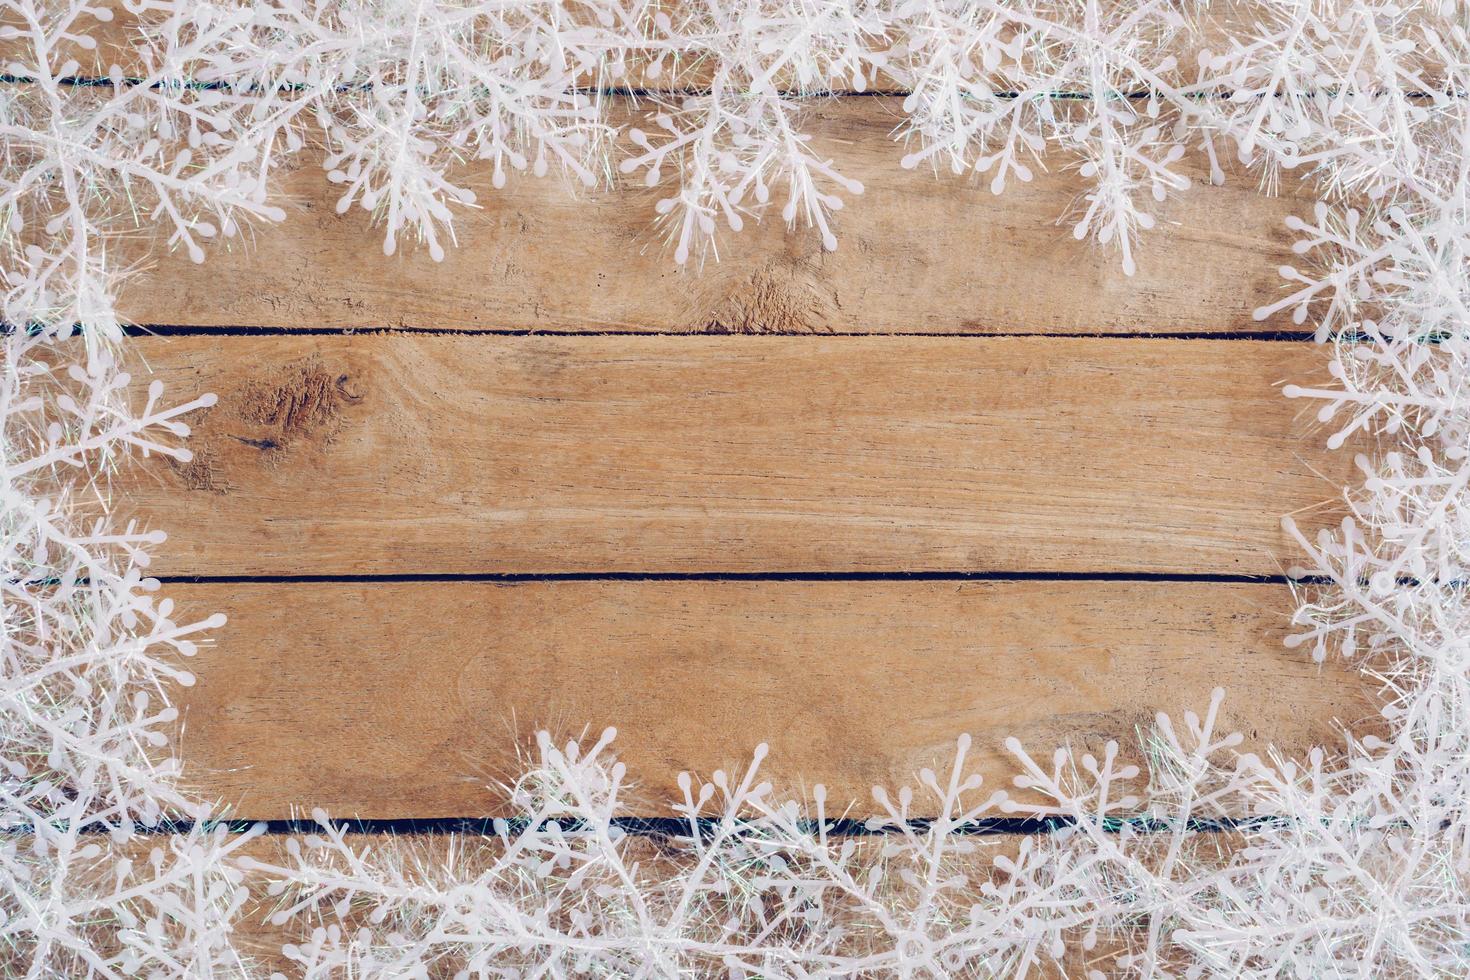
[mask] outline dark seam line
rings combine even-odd
[[[1335,584],[1332,578],[1320,575],[1299,576],[1199,573],[1097,572],[897,572],[642,572],[488,573],[415,573],[303,575],[187,575],[153,577],[161,584],[283,584],[480,582],[510,584],[543,582],[652,581],[958,581],[1021,581],[1056,582],[1073,581],[1164,582],[1214,584],[1271,584],[1293,586],[1323,586]],[[1470,580],[1449,579],[1442,582],[1399,576],[1395,584],[1410,589],[1432,584],[1449,589],[1470,589]],[[59,578],[51,577],[9,581],[12,585],[53,586],[62,584]],[[91,582],[86,576],[67,580],[70,585],[85,586]],[[1358,580],[1363,587],[1370,584],[1367,578]]]
[[[1078,581],[1249,584],[1325,584],[1330,580],[1314,577],[1292,579],[1284,575],[1130,572],[951,571],[845,572],[830,571],[694,572],[605,572],[513,573],[422,573],[311,575],[237,575],[157,576],[157,580],[165,584],[263,584],[468,582],[505,583],[627,581],[673,582],[766,581],[782,582],[869,581]]]
[[[707,96],[713,91],[709,88],[687,87],[671,88],[581,85],[562,88],[562,94],[650,100]],[[252,93],[271,91],[292,93],[305,91],[307,87],[296,82],[266,87],[254,84],[240,88],[224,81],[169,80],[151,83],[151,89],[185,89],[197,91],[226,91]],[[906,97],[911,91],[899,88],[875,88],[859,92],[847,89],[783,89],[774,90],[779,97],[816,100],[846,98]],[[141,85],[145,80],[137,76],[123,76],[115,82],[112,78],[100,76],[58,76],[53,80],[58,85],[77,88],[128,87]],[[1093,97],[1087,92],[1056,92],[1028,97],[1061,100],[1085,100]],[[0,84],[33,85],[38,83],[39,76],[0,74]],[[338,93],[371,91],[372,84],[336,85],[331,90]],[[1108,98],[1124,98],[1131,101],[1145,100],[1150,94],[1147,90],[1127,93],[1109,93]],[[1229,98],[1234,93],[1215,90],[1207,95],[1201,92],[1191,98]],[[1012,101],[1020,97],[1021,93],[1012,91],[994,93],[994,97],[1003,101]],[[1409,98],[1420,97],[1410,93]]]
[[[448,818],[361,819],[329,820],[331,827],[349,834],[385,834],[431,836],[462,834],[485,836],[518,835],[531,828],[527,818]],[[954,826],[950,832],[961,835],[1039,835],[1066,829],[1076,824],[1071,817],[1047,818],[988,818]],[[666,838],[691,836],[690,820],[674,817],[621,817],[610,820],[611,826],[630,836]],[[204,827],[224,826],[236,834],[263,823],[269,835],[321,833],[321,826],[315,820],[291,819],[258,821],[228,820],[206,823]],[[1275,816],[1186,821],[1184,828],[1188,833],[1213,833],[1238,831],[1285,822]],[[834,836],[892,836],[901,830],[891,823],[871,824],[865,819],[839,818],[825,821],[827,833]],[[1140,817],[1104,819],[1104,826],[1110,833],[1128,829],[1149,834],[1177,829],[1171,822]],[[191,821],[166,821],[134,828],[145,837],[188,833],[196,825]],[[700,818],[693,822],[702,839],[713,838],[724,822],[718,818]],[[542,826],[556,825],[563,833],[580,833],[589,828],[583,822],[546,820]],[[906,822],[906,828],[922,834],[933,825],[933,819],[914,819]],[[803,820],[797,822],[802,831],[815,834],[821,829],[817,821]],[[0,832],[0,836],[13,836],[32,832],[29,827],[12,827]]]
[[[582,85],[563,88],[563,94],[650,100],[707,96],[713,89],[689,86],[673,88],[638,86],[602,86]],[[912,94],[912,90],[880,87],[861,91],[846,89],[775,89],[775,95],[784,98],[822,100],[850,98],[900,98]],[[185,89],[197,91],[227,91],[252,93],[267,91],[264,86],[254,85],[238,88],[226,81],[202,81],[186,79],[152,82],[149,87],[153,89]],[[116,80],[102,76],[58,76],[52,81],[61,86],[83,88],[128,87],[142,85],[144,78],[136,76],[123,76]],[[1085,101],[1094,98],[1090,92],[1059,91],[1027,94],[1026,98],[1065,101]],[[1206,99],[1228,100],[1234,96],[1234,90],[1216,89],[1209,92],[1190,93],[1187,97],[1199,101]],[[2,73],[0,84],[35,85],[40,77]],[[1109,92],[1105,98],[1142,101],[1154,94],[1147,90],[1124,92]],[[296,82],[269,87],[271,92],[303,92],[306,87]],[[369,91],[372,87],[369,83],[333,86],[333,92]],[[994,92],[991,97],[1003,101],[1013,101],[1022,97],[1022,93],[1015,91]],[[1407,93],[1407,98],[1427,98],[1428,93]],[[747,90],[737,88],[741,95]]]
[[[157,324],[127,327],[124,334],[134,337],[191,337],[316,336],[389,335],[535,337],[771,337],[816,339],[830,337],[897,337],[965,339],[979,340],[1004,338],[1138,340],[1199,340],[1289,342],[1309,342],[1315,340],[1313,331],[1156,331],[1134,332],[1084,331],[1071,332],[1015,331],[973,332],[917,331],[762,331],[746,333],[688,330],[590,330],[539,328],[361,327],[210,326],[175,324]],[[5,332],[12,332],[15,328],[6,325]]]
[[[618,86],[570,86],[563,91],[567,94],[574,94],[637,99],[683,98],[710,95],[712,89],[691,87],[669,88]],[[848,89],[776,89],[778,97],[815,100],[824,99],[906,97],[913,91],[900,88],[876,88],[859,92]],[[93,76],[60,76],[54,79],[56,84],[77,87],[136,86],[145,81],[141,77],[124,76],[116,81],[109,77]],[[1096,98],[1091,92],[1062,91],[1043,93],[1028,93],[1006,91],[993,93],[991,97],[1003,101],[1012,101],[1024,97],[1032,100],[1087,101]],[[152,88],[185,88],[201,91],[222,90],[251,92],[264,91],[264,87],[252,85],[239,90],[231,82],[182,80],[151,83]],[[1185,93],[1185,98],[1196,102],[1210,100],[1229,101],[1236,95],[1233,89],[1218,88],[1212,90]],[[1126,92],[1109,92],[1104,98],[1144,101],[1158,94],[1148,88]],[[0,74],[0,84],[28,85],[37,83],[37,76]],[[1413,100],[1433,100],[1444,94],[1422,91],[1403,92],[1405,98]],[[336,92],[366,91],[373,87],[368,84],[334,86]],[[282,84],[271,89],[288,92],[305,91],[301,84]],[[1331,87],[1299,94],[1337,94],[1341,87]],[[1282,98],[1286,93],[1272,93],[1269,98]],[[1464,93],[1452,92],[1451,97],[1463,97]],[[1256,99],[1264,98],[1259,94],[1250,96]]]
[[[830,330],[733,332],[723,331],[652,329],[496,328],[395,326],[360,327],[291,327],[276,325],[242,325],[220,326],[180,324],[146,324],[123,327],[124,335],[132,337],[377,336],[404,335],[486,337],[614,337],[785,338],[872,337],[980,340],[1006,338],[1063,340],[1080,339],[1115,340],[1193,340],[1206,341],[1315,342],[1315,330],[1232,331],[1052,331],[1010,330],[983,332],[971,331],[884,331]],[[1360,343],[1373,339],[1356,332],[1334,334],[1330,339],[1347,343]],[[0,320],[0,336],[10,336],[22,329],[19,325]],[[1420,339],[1423,343],[1437,344],[1449,337],[1445,333],[1437,333]],[[78,334],[86,329],[82,324],[71,325]]]

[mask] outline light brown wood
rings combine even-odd
[[[575,581],[510,584],[481,583],[175,584],[169,588],[187,614],[227,610],[231,620],[195,665],[199,683],[180,694],[185,726],[181,748],[189,782],[248,818],[284,818],[320,804],[338,817],[411,818],[504,813],[496,783],[516,775],[516,752],[542,727],[563,739],[616,726],[618,754],[641,788],[635,813],[666,816],[678,772],[742,765],[759,740],[770,742],[767,776],[791,792],[822,781],[835,801],[854,800],[856,815],[873,812],[872,785],[910,783],[917,768],[952,761],[954,739],[964,731],[974,736],[973,762],[990,787],[1007,787],[1014,768],[1001,746],[1009,734],[1045,755],[1062,742],[1096,748],[1112,737],[1137,755],[1137,730],[1161,711],[1204,710],[1215,685],[1227,688],[1226,724],[1240,729],[1256,752],[1271,743],[1293,756],[1318,743],[1339,744],[1334,718],[1357,725],[1372,714],[1361,679],[1340,665],[1321,668],[1281,644],[1291,600],[1285,586],[1123,582]]]
[[[193,462],[154,459],[123,482],[128,507],[173,536],[153,567],[163,575],[785,571],[901,572],[922,570],[1277,574],[1296,554],[1279,525],[1281,514],[1334,504],[1352,472],[1349,452],[1330,453],[1276,385],[1323,374],[1324,351],[1305,343],[1009,338],[580,338],[373,335],[139,339],[130,348],[179,399],[215,391],[221,402],[194,417]]]
[[[1247,173],[1214,187],[1194,160],[1195,186],[1161,205],[1159,228],[1145,236],[1137,276],[1123,276],[1117,253],[1075,240],[1063,221],[1087,186],[1062,160],[998,197],[969,180],[901,169],[902,148],[890,137],[903,112],[894,98],[852,98],[820,103],[810,110],[818,144],[867,189],[838,214],[839,251],[826,253],[809,230],[788,231],[777,214],[723,240],[721,261],[681,271],[653,225],[655,202],[667,192],[645,188],[635,175],[611,190],[575,193],[559,178],[515,178],[499,192],[488,186],[488,173],[468,176],[481,207],[457,212],[457,245],[440,264],[405,240],[394,258],[381,255],[381,233],[362,210],[336,215],[337,189],[312,162],[282,180],[283,225],[260,228],[245,254],[216,255],[197,267],[182,253],[167,256],[123,293],[120,309],[136,323],[220,326],[461,328],[572,331],[1058,333],[1214,332],[1295,329],[1286,315],[1258,324],[1252,309],[1283,292],[1278,266],[1293,261],[1285,216],[1310,212],[1311,197],[1290,181],[1283,197],[1266,196]]]

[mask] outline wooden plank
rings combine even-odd
[[[134,511],[172,535],[154,567],[164,575],[789,571],[903,572],[924,570],[1277,574],[1296,552],[1278,525],[1282,514],[1334,503],[1352,474],[1350,453],[1326,451],[1275,385],[1319,377],[1326,363],[1321,349],[1305,343],[1019,338],[492,337],[379,335],[139,338],[131,347],[178,398],[214,391],[220,404],[194,417],[193,462],[154,459],[120,486]]]
[[[677,266],[653,224],[655,202],[666,194],[645,188],[636,174],[607,189],[574,193],[561,178],[516,178],[500,191],[490,188],[488,172],[466,175],[481,206],[456,212],[457,246],[441,264],[405,242],[395,257],[380,255],[381,234],[360,209],[338,217],[333,206],[340,192],[310,159],[281,180],[286,222],[256,230],[252,247],[196,266],[182,253],[167,256],[123,292],[120,309],[136,323],[214,326],[368,327],[684,332],[917,332],[923,333],[1248,331],[1293,329],[1288,315],[1258,324],[1251,312],[1282,292],[1278,266],[1293,261],[1285,217],[1310,211],[1312,196],[1289,180],[1281,197],[1264,196],[1247,174],[1213,187],[1199,159],[1184,164],[1197,185],[1161,204],[1159,228],[1144,237],[1138,275],[1125,277],[1115,252],[1075,240],[1064,222],[1087,184],[1070,169],[1047,172],[996,197],[970,180],[901,169],[902,148],[890,136],[903,111],[895,98],[852,98],[819,103],[810,110],[816,143],[867,189],[836,216],[840,249],[826,254],[810,230],[789,231],[776,215],[725,239],[720,261],[685,270]]]
[[[477,331],[757,333],[1267,333],[1301,329],[1286,310],[1260,322],[1253,311],[1283,294],[1279,266],[1294,262],[1286,217],[1310,212],[1316,196],[1297,181],[1282,179],[1282,196],[1265,196],[1245,172],[1216,187],[1197,153],[1177,167],[1196,184],[1153,209],[1161,224],[1136,249],[1141,271],[1126,277],[1117,250],[1074,240],[1069,228],[1090,185],[1075,173],[1076,160],[1052,158],[1031,183],[1012,182],[1004,196],[993,196],[977,181],[902,169],[903,148],[891,138],[902,113],[898,99],[846,98],[814,103],[808,111],[816,145],[867,188],[832,219],[842,241],[836,253],[823,252],[814,231],[788,228],[775,214],[721,240],[717,257],[698,267],[678,267],[656,224],[655,204],[673,185],[650,191],[637,174],[614,176],[612,186],[588,191],[561,178],[516,177],[496,191],[481,167],[454,176],[479,196],[475,208],[456,207],[455,247],[437,264],[405,234],[395,257],[381,255],[382,233],[361,209],[335,214],[341,188],[325,179],[318,151],[308,150],[276,172],[284,223],[257,227],[213,249],[215,257],[198,266],[145,229],[111,243],[120,265],[143,271],[123,284],[118,307],[124,319],[144,325],[302,329],[414,328]],[[619,96],[614,122],[653,125]]]
[[[1373,732],[1363,680],[1337,663],[1321,668],[1280,642],[1291,605],[1287,588],[1272,584],[1092,582],[819,581],[601,581],[171,585],[185,612],[229,611],[216,649],[197,659],[198,684],[180,693],[185,727],[180,749],[187,776],[207,797],[233,803],[244,818],[285,818],[319,804],[340,818],[424,818],[502,813],[502,794],[490,786],[517,774],[516,752],[543,726],[561,738],[618,727],[617,747],[648,815],[666,814],[677,773],[743,764],[759,740],[771,743],[765,771],[779,789],[798,792],[822,781],[835,801],[853,800],[857,815],[873,812],[871,786],[910,783],[919,766],[952,763],[954,739],[964,731],[974,735],[973,763],[991,788],[1007,787],[1014,768],[1001,745],[1012,734],[1042,754],[1065,742],[1095,749],[1115,738],[1136,756],[1137,731],[1162,711],[1203,710],[1215,685],[1226,687],[1225,724],[1241,729],[1254,752],[1271,743],[1290,756],[1339,740],[1334,718]]]

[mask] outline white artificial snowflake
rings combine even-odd
[[[134,59],[99,79],[78,79],[76,54],[116,9],[90,0],[0,0],[7,84],[0,88],[0,176],[5,324],[0,407],[0,947],[5,972],[35,977],[260,975],[232,930],[265,882],[277,926],[311,925],[282,955],[305,977],[467,975],[1008,976],[1042,968],[1191,976],[1461,975],[1470,956],[1470,617],[1465,571],[1470,545],[1470,268],[1470,22],[1455,0],[1286,0],[1225,7],[1161,0],[742,0],[666,5],[644,0],[126,0]],[[1018,771],[1011,787],[988,788],[967,771],[963,736],[950,771],[874,797],[876,817],[855,828],[816,786],[810,800],[779,799],[760,777],[764,748],[744,772],[687,778],[661,822],[639,825],[607,733],[589,748],[542,739],[491,834],[425,842],[349,834],[326,815],[278,858],[243,855],[260,826],[236,834],[181,792],[169,742],[177,717],[167,699],[216,617],[181,624],[145,572],[159,533],[111,520],[108,478],[133,453],[187,459],[185,416],[211,398],[166,406],[156,385],[138,396],[116,352],[125,335],[112,300],[141,228],[200,260],[207,244],[284,215],[270,200],[270,175],[289,156],[314,148],[342,198],[381,217],[390,254],[406,234],[442,258],[479,166],[498,188],[512,171],[561,172],[592,186],[619,169],[664,190],[653,207],[680,263],[711,254],[719,230],[763,218],[770,203],[835,249],[842,195],[861,192],[802,121],[813,97],[893,85],[905,91],[902,163],[985,175],[996,193],[1060,155],[1082,178],[1073,233],[1119,249],[1126,273],[1166,194],[1186,191],[1185,154],[1195,147],[1222,181],[1228,150],[1269,189],[1294,172],[1319,182],[1320,206],[1289,221],[1296,256],[1262,318],[1287,310],[1333,348],[1329,380],[1287,386],[1286,396],[1316,403],[1329,447],[1356,453],[1363,483],[1347,492],[1348,518],[1315,534],[1286,522],[1301,548],[1291,646],[1354,664],[1381,685],[1381,725],[1300,761],[1241,752],[1241,736],[1220,729],[1221,691],[1200,715],[1155,719],[1136,752],[1005,745]],[[610,109],[610,83],[664,87],[628,93],[653,105],[630,123]],[[1048,830],[1013,842],[983,833],[1016,819]]]

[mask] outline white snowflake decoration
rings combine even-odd
[[[282,955],[305,977],[466,975],[1009,976],[1068,959],[1151,976],[1463,975],[1470,960],[1470,608],[1466,569],[1470,545],[1470,21],[1454,0],[1276,0],[1221,10],[1188,0],[715,0],[666,6],[647,0],[123,0],[139,27],[130,64],[79,82],[77,57],[116,10],[92,0],[0,0],[8,83],[0,89],[0,220],[4,220],[4,346],[0,368],[0,953],[7,976],[260,976],[233,930],[266,882],[276,925],[302,927]],[[817,786],[810,800],[780,800],[760,777],[764,748],[744,773],[685,779],[657,835],[630,832],[627,774],[611,756],[611,731],[588,749],[543,738],[524,774],[503,793],[519,816],[420,854],[414,842],[353,836],[327,817],[278,858],[244,854],[261,827],[234,834],[179,790],[168,695],[218,616],[182,625],[145,570],[160,533],[110,522],[108,477],[132,453],[187,459],[185,416],[211,397],[167,408],[156,385],[137,397],[116,353],[124,334],[112,298],[132,259],[122,234],[155,225],[164,244],[202,260],[206,245],[285,214],[269,197],[275,167],[314,146],[345,210],[357,204],[381,218],[389,254],[406,235],[442,258],[478,167],[497,189],[515,172],[562,173],[589,187],[628,173],[664,190],[654,209],[678,263],[714,255],[718,233],[762,218],[770,204],[836,249],[843,196],[862,192],[803,122],[814,96],[893,85],[907,93],[895,162],[983,176],[996,194],[1059,157],[1083,182],[1071,229],[1117,250],[1128,273],[1168,194],[1187,191],[1183,157],[1195,148],[1219,182],[1232,158],[1270,188],[1293,171],[1320,181],[1322,203],[1288,223],[1298,257],[1262,318],[1286,311],[1334,347],[1329,382],[1291,384],[1285,396],[1317,403],[1329,446],[1355,452],[1364,482],[1347,493],[1351,517],[1312,536],[1287,521],[1303,552],[1293,644],[1319,661],[1342,656],[1381,682],[1383,729],[1298,761],[1240,753],[1241,736],[1218,729],[1221,700],[1143,733],[1144,767],[1111,742],[1100,755],[1006,744],[1018,770],[1012,788],[987,788],[967,772],[964,736],[950,773],[920,772],[917,787],[873,792],[877,813],[858,836]],[[609,84],[669,87],[629,93],[652,105],[631,123],[610,110]],[[1051,828],[1012,844],[976,833],[990,821],[1022,819]]]

